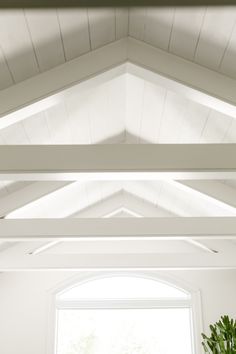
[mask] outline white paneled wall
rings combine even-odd
[[[29,31],[32,42],[35,52],[40,71],[44,71],[48,70],[53,67],[61,64],[65,62],[65,57],[63,45],[61,38],[61,32],[57,14],[57,11],[53,9],[37,10],[38,11],[26,9],[25,12],[25,19],[28,26]]]
[[[128,9],[119,7],[115,9],[115,28],[116,38],[117,40],[122,38],[128,36],[129,17],[129,13]]]
[[[3,89],[16,82],[22,81],[39,73],[49,69],[81,55],[91,50],[104,45],[128,35],[128,10],[124,8],[116,8],[89,9],[50,9],[44,10],[40,9],[34,10],[29,9],[25,10],[21,9],[15,10],[0,10],[0,89]]]
[[[236,77],[235,57],[236,51],[236,29],[235,24],[232,33],[228,42],[226,50],[225,49],[224,55],[221,62],[220,68],[221,72],[229,76]]]
[[[84,8],[79,9],[58,9],[58,17],[61,33],[65,54],[66,60],[70,60],[75,58],[91,50],[91,46],[89,34],[88,15],[88,10]]]
[[[8,65],[9,65],[7,61],[4,53],[3,52],[1,44],[0,47],[0,85],[0,90],[1,90],[10,86],[14,83],[14,79],[10,70],[9,69]]]
[[[175,9],[171,8],[163,8],[159,9],[147,8],[130,8],[130,15],[129,34],[133,37],[182,57],[231,76],[236,77],[235,62],[236,40],[236,31],[235,27],[236,19],[236,6],[232,7],[201,7],[179,8]]]
[[[26,79],[35,75],[39,73],[39,68],[33,45],[32,44],[32,40],[26,20],[25,16],[24,11],[19,9],[20,10],[0,10],[0,44],[10,72],[15,83]],[[4,83],[1,84],[3,87]]]
[[[68,121],[71,137],[71,142],[75,144],[88,144],[92,143],[91,138],[91,131],[89,121],[89,113],[87,104],[88,98],[88,94],[83,92],[80,96],[74,95],[66,99],[65,103],[68,116],[67,123]]]
[[[172,32],[170,40],[169,51],[176,55],[181,56],[189,60],[193,60],[195,53],[200,34],[201,28],[205,17],[206,9],[201,7],[197,8],[186,8],[176,8],[175,13],[173,24]]]
[[[224,137],[222,142],[233,143],[235,143],[236,139],[236,120],[234,119],[232,119],[231,123],[227,132]]]
[[[181,129],[183,119],[186,112],[187,101],[185,98],[175,94],[175,93],[168,91],[166,97],[165,104],[162,115],[161,120],[160,128],[158,134],[158,143],[165,143],[163,142],[169,143],[174,140],[178,139]],[[173,138],[173,132],[175,133]]]
[[[144,41],[152,45],[160,48],[164,50],[169,50],[169,46],[170,42],[174,18],[175,10],[174,8],[147,8],[146,13],[145,29],[144,36]]]
[[[0,298],[0,310],[1,314],[0,329],[1,333],[0,340],[0,347],[5,354],[14,354],[18,353],[31,354],[45,354],[53,352],[49,345],[53,340],[54,330],[53,332],[54,315],[51,306],[51,298],[54,290],[76,279],[76,273],[68,272],[28,272],[23,273],[17,272],[11,272],[0,275],[0,285],[1,289]],[[222,271],[182,271],[168,272],[164,274],[157,274],[157,277],[176,279],[176,281],[196,290],[200,290],[201,298],[201,312],[197,314],[202,317],[203,323],[203,331],[208,333],[208,325],[218,320],[221,315],[227,314],[231,317],[235,318],[236,314],[235,307],[235,301],[233,295],[236,291],[236,285],[235,280],[236,274],[234,270]],[[79,280],[79,272],[77,275]]]
[[[71,142],[71,138],[70,131],[68,123],[68,116],[65,104],[66,103],[62,102],[61,103],[52,107],[45,112],[46,114],[47,127],[48,127],[50,139],[53,145],[54,144],[59,144],[63,141],[63,144],[68,144]],[[29,118],[28,121],[30,120]]]
[[[209,115],[211,111],[209,108],[201,105],[197,104],[194,102],[189,101],[186,107],[186,111],[183,118],[183,122],[179,136],[179,140],[183,143],[198,143],[200,142],[200,138],[204,129]]]
[[[51,135],[50,134],[48,124],[47,117],[45,112],[41,112],[32,116],[28,119],[22,121],[23,128],[25,133],[28,137],[31,144],[47,144],[52,143]],[[4,134],[4,131],[2,131],[2,134]]]
[[[128,74],[127,79],[127,86],[126,105],[125,130],[130,133],[126,137],[128,143],[138,143],[143,112],[144,95],[145,89],[145,82],[137,77]],[[158,100],[158,97],[155,98]]]
[[[224,57],[224,54],[227,49],[229,40],[230,40],[235,23],[236,19],[236,8],[227,7],[223,8],[220,7],[216,8],[208,8],[206,12],[195,54],[195,61],[200,64],[211,68],[216,70],[220,68],[221,63]]]
[[[160,129],[161,121],[165,104],[167,93],[166,89],[160,86],[155,85],[151,83],[145,82],[143,102],[142,113],[142,119],[140,125],[140,129],[139,134],[141,135],[140,140],[140,144],[142,141],[153,143],[157,143]]]
[[[213,143],[222,142],[224,138],[227,134],[231,125],[233,118],[230,117],[218,112],[211,110],[201,136],[200,142],[207,143]]]
[[[95,49],[113,41],[116,39],[115,33],[116,31],[116,17],[114,8],[101,8],[91,9],[91,7],[88,11],[88,16],[90,32],[91,40],[91,45],[92,49]]]

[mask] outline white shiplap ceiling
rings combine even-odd
[[[86,144],[111,143],[231,143],[236,141],[236,119],[192,101],[181,95],[130,74],[126,73],[96,87],[74,93],[57,104],[46,110],[10,126],[0,130],[0,143],[5,144]]]
[[[144,8],[125,9],[120,8],[94,9],[74,9],[0,10],[0,90],[81,55],[87,52],[128,35],[187,59],[236,78],[235,60],[236,40],[236,7],[202,7],[180,8]]]
[[[227,75],[236,78],[235,64],[236,48],[235,36],[236,8],[162,8],[100,9],[0,10],[0,90],[50,69],[87,52],[123,37],[130,36]],[[0,144],[38,144],[159,143],[236,143],[236,122],[234,118],[192,101],[159,85],[126,73],[97,86],[68,95],[57,104],[46,110],[29,117],[0,131]],[[52,182],[24,182],[14,183],[7,181],[0,183],[0,215],[9,218],[28,218],[103,217],[110,214],[114,217],[139,215],[143,217],[178,216],[236,216],[235,202],[227,196],[236,194],[235,181],[218,181],[214,190],[228,197],[219,198],[211,193],[211,188],[216,182],[208,181],[203,193],[197,187],[190,187],[182,182],[174,181],[153,181],[105,182],[101,181],[65,183],[57,187],[52,186]],[[120,243],[118,248],[114,243],[98,244],[88,242],[66,245],[61,243],[46,252],[65,253],[95,253],[102,249],[106,252],[128,253],[133,252],[180,253],[205,252],[207,251],[184,241],[172,243],[154,241],[154,243]],[[29,252],[35,247],[31,242],[6,249],[6,243],[2,247],[5,253],[14,256],[16,251]],[[236,247],[232,242],[205,242],[210,249],[223,250]]]
[[[236,119],[190,100],[161,86],[127,73],[125,73],[100,84],[81,90],[79,83],[72,94],[68,95],[57,104],[47,109],[0,130],[0,144],[94,144],[103,143],[107,144],[118,143],[124,144],[151,143],[230,143],[236,140]],[[127,190],[134,194],[148,199],[147,195],[139,190],[135,189],[135,183],[130,183],[128,190],[120,183],[107,183],[108,194],[102,196],[96,184],[90,183],[87,188],[89,192],[89,201],[85,201],[85,192],[79,195],[81,205],[77,205],[79,210],[123,189]],[[9,194],[16,189],[27,186],[26,182],[15,183],[7,182],[0,182],[2,197]],[[193,208],[193,215],[208,215],[205,207],[204,212]],[[209,208],[209,215],[220,215],[220,211]],[[63,212],[58,214],[62,217],[71,214],[65,207]],[[181,200],[186,203],[186,193],[182,193]],[[157,205],[157,195],[150,201]],[[186,215],[181,206],[180,215]],[[171,199],[169,204],[172,208],[175,205]],[[152,195],[151,184],[149,195]],[[188,215],[190,209],[186,207]],[[37,218],[37,213],[32,215]],[[157,187],[161,183],[156,182]],[[171,193],[176,189],[175,185]]]

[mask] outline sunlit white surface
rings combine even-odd
[[[117,277],[112,277],[94,280],[95,281],[89,281],[81,285],[74,287],[58,296],[58,299],[63,300],[82,299],[115,298],[119,299],[124,298],[129,298],[133,299],[140,298],[180,298],[185,299],[189,298],[189,294],[186,293],[172,286],[167,285],[167,284],[150,279],[136,277],[120,276],[115,276]]]
[[[56,354],[191,354],[190,311],[189,309],[155,309],[121,310],[99,310],[58,310],[57,346]]]
[[[91,280],[75,286],[57,295],[57,322],[56,345],[56,354],[174,354],[192,354],[191,315],[190,294],[171,285],[153,279],[136,276],[115,275],[110,277]],[[94,308],[88,306],[95,300],[99,301]],[[188,300],[184,306],[179,306],[178,301]],[[145,307],[140,307],[143,299],[147,301]],[[73,304],[71,308],[65,308],[62,304]],[[112,307],[105,306],[112,299]],[[136,308],[132,308],[132,301],[135,301]],[[86,300],[87,305],[78,306]],[[152,306],[154,300],[158,307]],[[173,307],[173,299],[176,303]],[[168,306],[172,301],[172,307]]]
[[[135,180],[129,181],[108,181],[78,181],[69,184],[27,204],[9,213],[4,217],[8,219],[17,218],[62,218],[71,216],[79,217],[87,209],[86,215],[92,217],[95,215],[102,216],[109,213],[119,208],[129,208],[129,211],[138,213],[141,198],[155,208],[155,215],[164,216],[163,211],[168,215],[191,216],[235,216],[236,212],[235,208],[219,201],[182,184],[171,180],[166,181],[153,179],[149,181],[145,180],[139,181]],[[104,213],[97,214],[98,206],[102,211],[102,203],[107,200],[107,206]],[[140,209],[145,211],[145,215],[151,214],[145,205]],[[136,197],[136,204],[129,202],[129,195],[133,195],[132,202]],[[115,204],[116,198],[118,193],[120,193],[120,200]],[[130,174],[130,177],[136,178],[135,174]],[[122,176],[118,173],[117,178]]]

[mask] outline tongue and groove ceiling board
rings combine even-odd
[[[47,109],[18,122],[0,130],[0,144],[80,144],[115,143],[213,143],[234,143],[236,138],[236,129],[235,118],[193,101],[181,95],[149,81],[128,73],[124,74],[91,88],[68,95],[58,103]],[[4,125],[5,116],[1,119]]]
[[[152,144],[219,144],[236,143],[236,68],[236,7],[214,8],[143,8],[70,9],[26,10],[0,10],[0,145],[16,145],[107,144],[112,144]],[[236,217],[236,181],[232,180],[188,180],[70,181],[0,181],[0,217],[8,219],[26,219],[77,218],[83,220],[87,218],[118,218],[143,217],[167,218],[204,217]],[[0,241],[0,270],[27,269],[79,269],[86,267],[141,266],[158,268],[235,268],[236,241],[230,240],[204,240],[200,242],[191,237],[187,240],[169,241],[151,240],[121,241],[117,244],[115,240],[59,242],[51,245],[41,241],[14,243]],[[43,247],[42,255],[33,255],[38,248]],[[183,79],[178,72],[177,67],[184,73]],[[86,254],[94,255],[93,261]],[[199,74],[190,75],[196,69]],[[155,54],[159,58],[155,64]],[[102,260],[102,252],[107,256]],[[81,259],[76,258],[76,254],[80,254]]]
[[[236,34],[235,22],[236,18],[236,7],[226,7],[156,8],[133,8],[127,9],[117,8],[85,9],[51,9],[43,10],[39,9],[31,10],[27,9],[7,10],[0,10],[0,88],[2,89],[33,76],[97,48],[124,37],[130,36],[204,66],[235,78],[236,74],[235,64]]]

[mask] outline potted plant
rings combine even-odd
[[[210,330],[211,332],[210,337],[202,333],[203,341],[202,343],[205,353],[218,354],[236,354],[236,320],[231,319],[226,315],[221,317],[221,319],[213,325],[210,325]]]

